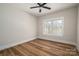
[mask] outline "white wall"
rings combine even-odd
[[[77,48],[79,51],[79,5],[78,8],[78,17],[77,28],[77,32],[78,30],[77,35]]]
[[[29,41],[35,38],[36,38],[36,18],[35,17],[28,14],[22,11],[7,4],[0,4],[0,49],[9,48],[7,47],[13,46],[20,43]]]
[[[63,10],[53,13],[50,15],[44,16],[39,18],[38,23],[38,37],[41,38],[50,40],[55,41],[61,42],[65,43],[72,44],[76,45],[77,35],[77,7],[74,7],[70,8]],[[47,36],[42,34],[42,21],[47,19],[48,21],[48,19],[57,18],[58,17],[64,17],[64,36],[60,37],[54,36]]]

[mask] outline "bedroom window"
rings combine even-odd
[[[63,36],[64,30],[64,18],[53,18],[55,19],[43,21],[43,34],[46,35],[52,35],[59,36]]]

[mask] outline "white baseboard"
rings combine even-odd
[[[46,39],[47,40],[59,42],[68,44],[75,45],[76,47],[76,43],[72,42],[70,42],[62,40],[60,41],[61,40],[56,40],[43,37],[37,37],[41,39]]]
[[[44,37],[35,37],[27,39],[24,40],[11,42],[0,46],[0,50],[6,49],[12,47],[23,43],[26,42],[33,40],[37,38],[49,40],[58,42],[65,43],[69,44],[76,45],[75,43],[71,42],[62,41],[49,39]]]
[[[26,40],[22,40],[17,42],[13,42],[0,46],[0,50],[2,50],[15,46],[23,43],[26,42],[36,39],[36,37],[32,37],[34,38],[30,38]]]

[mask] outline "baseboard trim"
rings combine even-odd
[[[11,43],[3,45],[2,46],[1,48],[0,46],[0,50],[2,50],[15,46],[23,43],[28,42],[32,40],[37,39],[37,37],[32,37],[34,38],[30,38],[26,40],[20,41],[15,43]],[[66,42],[62,42],[53,40],[49,40],[52,41],[63,43],[73,45],[75,46],[75,44],[71,44]],[[50,39],[38,37],[38,39],[43,39],[48,40]]]
[[[37,39],[49,41],[61,44],[68,45],[75,47],[77,47],[75,45],[66,43],[55,41],[45,39],[41,39],[39,38]]]
[[[23,43],[28,42],[37,38],[35,37],[31,38],[30,38],[27,40],[20,41],[12,44],[10,43],[11,44],[2,45],[2,47],[0,47],[0,50],[2,50],[10,48]]]
[[[71,43],[63,41],[54,40],[46,38],[40,37],[37,38],[41,39],[50,40],[51,41],[63,43],[76,46],[76,44],[75,43]]]

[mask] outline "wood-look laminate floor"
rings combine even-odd
[[[3,56],[77,56],[78,54],[77,55],[77,51],[75,47],[75,46],[61,43],[51,41],[42,39],[36,39],[34,40],[33,40],[29,42],[24,43],[10,48],[0,51],[0,55]]]

